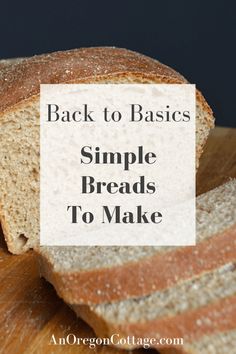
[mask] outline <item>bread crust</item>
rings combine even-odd
[[[6,67],[10,65],[12,65],[20,62],[25,59],[23,58],[12,58],[8,59],[1,59],[0,62],[0,70],[1,70]]]
[[[12,108],[20,102],[28,99],[33,96],[38,95],[40,91],[40,84],[74,83],[87,82],[118,77],[128,77],[132,76],[137,79],[141,76],[143,79],[152,80],[155,82],[183,84],[188,83],[186,79],[176,71],[152,58],[146,56],[123,48],[107,47],[94,47],[90,48],[83,48],[40,55],[28,58],[14,65],[8,65],[0,71],[0,110],[1,114],[8,109]],[[211,127],[213,123],[212,111],[207,103],[201,93],[197,90],[197,99],[200,103],[205,111],[211,116],[208,120]]]
[[[165,252],[157,253],[150,257],[134,262],[129,262],[120,266],[78,272],[68,271],[63,272],[56,271],[47,254],[39,251],[40,274],[53,284],[59,296],[63,298],[68,304],[97,304],[101,303],[121,300],[126,298],[144,296],[153,292],[175,285],[180,281],[185,280],[217,268],[226,263],[236,260],[236,241],[235,237],[236,231],[236,224],[230,228],[195,246],[181,247],[171,251]]]

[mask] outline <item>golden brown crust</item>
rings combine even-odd
[[[100,337],[109,337],[115,333],[119,333],[121,337],[133,336],[137,338],[184,338],[184,342],[189,344],[190,343],[198,340],[205,335],[210,335],[235,329],[236,325],[236,295],[221,299],[204,306],[194,309],[172,316],[157,318],[153,320],[131,323],[125,323],[121,325],[112,323],[108,323],[87,306],[83,306],[73,305],[72,307],[77,314],[82,317],[85,321],[91,325],[95,332]]]
[[[14,65],[10,65],[1,70],[0,75],[0,113],[31,97],[39,94],[40,84],[47,84],[85,82],[122,76],[126,77],[132,75],[138,78],[140,75],[156,81],[174,83],[187,83],[186,79],[174,70],[147,56],[125,49],[110,47],[96,47],[92,48],[84,48],[67,51],[57,52],[27,58],[21,62]],[[207,113],[212,115],[212,111],[202,96],[198,91],[197,96]]]
[[[157,253],[151,257],[135,262],[130,262],[121,266],[77,272],[58,272],[53,270],[53,265],[48,258],[47,255],[39,254],[41,273],[47,280],[53,284],[58,294],[69,304],[96,304],[100,303],[120,300],[126,298],[143,296],[151,293],[171,286],[177,283],[181,280],[189,279],[204,272],[212,270],[236,259],[236,241],[235,237],[236,231],[236,224],[233,227],[213,237],[194,246],[182,247],[166,252]]]

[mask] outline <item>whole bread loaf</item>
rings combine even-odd
[[[0,212],[1,222],[8,249],[13,253],[21,253],[38,245],[39,241],[39,124],[39,92],[41,83],[130,83],[160,83],[177,84],[188,83],[184,77],[172,69],[149,57],[124,49],[105,47],[97,48],[86,48],[48,54],[28,58],[10,65],[3,64],[0,73],[0,139],[1,143],[0,162]],[[196,124],[196,153],[197,165],[210,129],[213,125],[213,118],[212,111],[199,91],[197,91]]]
[[[185,247],[83,247],[41,247],[39,257],[42,275],[53,284],[57,292],[68,304],[95,304],[142,296],[170,287],[182,281],[196,277],[205,272],[210,272],[228,262],[235,261],[236,254],[236,179],[232,179],[227,183],[198,197],[196,207],[197,215],[197,245]]]

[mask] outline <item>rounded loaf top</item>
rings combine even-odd
[[[1,112],[30,97],[39,94],[40,88],[40,84],[72,83],[87,82],[93,82],[118,76],[129,77],[146,80],[147,79],[173,83],[187,83],[184,77],[172,69],[149,57],[126,49],[111,47],[91,47],[57,52],[34,56],[12,64],[5,67],[0,71],[0,110]]]

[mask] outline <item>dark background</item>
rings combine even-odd
[[[196,83],[214,110],[218,125],[231,126],[236,126],[236,116],[235,112],[236,94],[235,88],[236,76],[236,53],[235,49],[236,41],[236,18],[234,1],[200,0],[170,0],[121,0],[117,1],[113,0],[105,1],[100,0],[48,1],[0,1],[0,58],[27,56],[52,51],[69,49],[84,46],[96,46],[107,45],[123,47],[138,51],[153,57],[181,72],[191,83]]]

